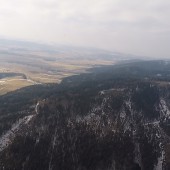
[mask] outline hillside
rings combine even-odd
[[[170,89],[170,61],[136,61],[112,66],[108,66],[91,69],[86,73],[66,78],[59,84],[36,85],[18,90],[7,94],[0,97],[0,169],[5,170],[68,170],[165,170],[170,169]]]

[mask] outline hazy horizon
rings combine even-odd
[[[168,0],[142,1],[141,0],[137,1],[133,0],[129,1],[121,0],[78,0],[80,1],[72,0],[57,0],[59,1],[51,0],[18,0],[12,1],[8,0],[4,1],[0,0],[1,4],[0,9],[0,37],[2,38],[49,43],[63,44],[77,46],[93,47],[124,53],[135,54],[141,56],[147,56],[165,58],[169,57],[170,51],[168,45],[170,42],[170,24],[168,23],[170,14],[170,3]]]

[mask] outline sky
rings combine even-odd
[[[19,39],[32,41],[52,43],[63,44],[67,44],[79,46],[95,47],[109,50],[117,52],[128,53],[156,57],[170,57],[170,0],[0,0],[0,38],[6,38]]]

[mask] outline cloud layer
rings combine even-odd
[[[90,46],[108,49],[115,51],[151,56],[170,57],[170,50],[169,46],[170,42],[170,1],[168,0],[111,0],[11,0],[0,0],[1,5],[0,8],[0,36],[3,37],[49,42],[64,43],[83,46]]]

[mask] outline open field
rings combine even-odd
[[[117,53],[114,53],[102,50],[94,49],[72,47],[60,46],[53,46],[33,43],[27,42],[21,42],[4,40],[0,40],[0,73],[3,77],[0,77],[0,81],[2,82],[0,86],[0,95],[17,89],[23,87],[35,84],[36,83],[58,83],[64,78],[73,75],[79,74],[85,72],[90,68],[99,66],[104,65],[111,65],[117,62],[124,57]],[[21,75],[21,77],[16,77],[16,75]]]
[[[35,84],[31,81],[29,81],[25,79],[21,79],[17,77],[12,77],[14,78],[9,78],[1,79],[0,82],[0,95],[2,95],[8,92],[16,90],[20,88],[32,85],[33,85]]]

